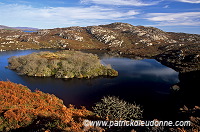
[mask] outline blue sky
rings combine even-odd
[[[21,26],[25,27],[48,28],[66,27],[73,26],[87,26],[94,25],[107,24],[115,22],[122,22],[129,23],[136,26],[138,25],[151,26],[159,28],[165,31],[174,32],[180,32],[193,33],[200,34],[200,0],[0,0],[0,25],[12,26],[13,27]]]

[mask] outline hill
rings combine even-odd
[[[31,31],[35,31],[40,30],[38,28],[26,27],[12,27],[19,30]]]
[[[4,29],[17,30],[22,30],[35,31],[40,30],[38,28],[26,27],[12,27],[1,25],[0,24],[0,29]]]
[[[169,32],[165,32],[157,28],[152,27],[136,26],[126,23],[118,23],[120,22],[106,25],[93,26],[83,27],[69,27],[65,28],[45,29],[38,30],[37,32],[31,33],[25,33],[21,31],[10,30],[12,31],[0,29],[0,51],[13,50],[37,49],[44,48],[69,49],[81,50],[82,49],[105,49],[118,54],[125,55],[130,55],[146,57],[153,57],[169,66],[170,66],[179,71],[190,71],[193,69],[197,70],[199,65],[200,43],[200,35],[196,34],[177,33]],[[185,62],[192,63],[192,68],[184,68]],[[173,60],[175,56],[171,53],[178,55],[178,57]],[[176,60],[177,61],[184,64],[182,65],[177,64]]]
[[[0,29],[10,29],[14,30],[14,28],[2,25],[0,25]]]

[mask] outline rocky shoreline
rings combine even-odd
[[[127,55],[143,57],[149,57],[157,59],[161,63],[170,67],[180,72],[188,72],[193,71],[200,70],[200,35],[196,34],[177,33],[169,32],[165,32],[159,29],[153,27],[135,26],[125,23],[111,23],[113,24],[95,26],[81,27],[56,28],[54,29],[43,29],[36,32],[29,33],[18,30],[10,30],[0,29],[0,51],[19,50],[35,49],[50,48],[54,49],[77,50],[90,49],[107,50],[111,53],[122,55]]]
[[[177,33],[165,32],[159,29],[151,27],[135,26],[125,23],[114,23],[107,25],[92,26],[86,27],[75,27],[51,29],[43,29],[29,34],[19,30],[8,30],[0,29],[0,51],[2,51],[36,49],[46,48],[72,50],[94,49],[101,50],[107,50],[110,54],[133,57],[142,57],[153,58],[165,65],[179,72],[179,82],[171,87],[172,91],[173,101],[178,102],[180,110],[179,109],[181,120],[191,120],[191,127],[171,128],[166,128],[167,131],[197,131],[200,129],[199,124],[199,116],[200,108],[195,105],[199,104],[198,98],[199,96],[198,88],[199,90],[200,62],[200,35],[194,34]],[[51,131],[72,130],[82,130],[82,123],[79,119],[86,119],[90,116],[95,116],[92,113],[84,108],[80,109],[76,109],[73,107],[68,107],[64,106],[61,100],[52,95],[46,94],[39,91],[32,93],[28,89],[21,85],[14,84],[10,82],[0,82],[2,90],[1,92],[3,101],[7,101],[2,108],[2,117],[0,121],[7,125],[7,126],[0,127],[8,131],[12,129],[24,130],[35,129],[39,130],[45,127],[48,132],[50,128]],[[58,57],[54,54],[49,54],[43,55],[43,58],[47,58],[53,60]],[[75,77],[75,75],[70,74],[59,77],[66,78]],[[164,128],[156,127],[151,128],[159,131],[164,130]],[[137,126],[138,131],[145,130],[149,130],[150,128],[138,128]],[[85,76],[82,74],[77,74],[76,77],[81,78]],[[46,125],[50,123],[55,127],[46,127]],[[13,122],[16,123],[16,118],[19,125],[12,125]],[[44,126],[38,125],[39,121]],[[41,73],[37,76],[43,76]],[[61,124],[67,124],[66,127]],[[9,116],[11,112],[13,116]],[[9,120],[4,120],[4,118],[9,119]]]

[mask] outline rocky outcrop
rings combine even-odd
[[[43,29],[38,31],[37,30],[36,34],[42,36],[46,35],[50,33],[50,30],[46,29]]]
[[[115,32],[109,29],[104,28],[99,26],[91,26],[93,27],[88,27],[86,28],[88,32],[89,33],[93,35],[97,40],[108,45],[110,47],[121,47],[124,41],[121,39],[119,39],[119,34],[118,34]]]
[[[162,63],[172,67],[179,71],[190,71],[190,69],[199,69],[199,54],[200,48],[199,46],[200,42],[200,35],[195,34],[175,33],[169,32],[165,32],[157,28],[152,27],[136,26],[126,23],[118,23],[120,22],[106,25],[93,26],[83,27],[71,27],[65,28],[45,29],[39,30],[36,32],[30,33],[26,33],[22,31],[18,30],[8,30],[0,29],[0,51],[13,50],[20,50],[33,49],[46,48],[69,49],[73,49],[77,50],[84,49],[107,49],[111,52],[122,54],[139,56],[152,57],[156,56],[157,60],[162,62]]]
[[[159,41],[163,41],[167,43],[171,43],[176,42],[176,41],[172,39],[168,33],[161,30],[157,28],[151,27],[138,26],[134,26],[130,24],[126,23],[121,23],[117,22],[119,23],[114,23],[107,25],[103,25],[103,27],[105,27],[113,29],[125,35],[125,36],[130,35],[131,35],[134,37],[131,39],[136,38],[135,43],[141,42],[146,44],[152,42]],[[158,43],[160,42],[155,42]]]
[[[0,48],[3,50],[11,50],[11,49],[15,50],[18,49],[14,45],[19,41],[25,48],[24,42],[38,46],[31,46],[34,48],[38,47],[43,48],[55,48],[78,49],[96,49],[109,48],[122,51],[121,52],[133,54],[136,48],[140,52],[141,50],[146,48],[151,47],[151,49],[159,50],[158,48],[162,46],[167,46],[172,47],[177,44],[181,45],[185,44],[185,45],[193,43],[197,44],[200,43],[200,35],[189,34],[179,33],[175,33],[165,32],[159,29],[153,27],[135,26],[125,23],[111,23],[113,24],[95,26],[81,27],[56,28],[54,29],[43,29],[33,33],[26,33],[21,31],[15,30],[0,30],[0,42],[4,42],[8,40],[12,40],[15,42],[10,46],[14,48]],[[61,40],[63,41],[60,45],[59,42]],[[0,43],[1,45],[5,43]]]
[[[81,41],[79,42],[83,41],[83,37],[79,35],[81,34],[77,33],[73,33],[73,31],[69,31],[68,30],[64,31],[54,34],[61,37],[65,39],[76,40],[77,41]]]
[[[200,46],[199,44],[195,44],[187,45],[186,46],[183,44],[175,44],[177,45],[165,46],[165,52],[156,56],[156,59],[165,65],[166,65],[173,68],[174,69],[180,72],[188,72],[193,71],[200,70]]]

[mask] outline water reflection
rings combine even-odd
[[[119,71],[119,74],[124,75],[120,77],[122,77],[125,76],[131,78],[145,79],[155,81],[161,81],[175,83],[179,81],[177,77],[178,73],[172,69],[171,69],[160,64],[160,63],[153,59],[134,60],[133,60],[126,58],[110,58],[108,59],[102,59],[102,62],[106,64],[109,63],[111,63],[113,67],[114,68]]]
[[[113,68],[119,72],[119,76],[114,78],[108,78],[102,77],[91,79],[67,79],[69,80],[51,78],[51,77],[46,78],[42,78],[22,76],[17,75],[17,73],[4,67],[7,66],[7,58],[18,55],[25,55],[34,52],[38,52],[41,50],[28,50],[26,51],[21,51],[1,52],[0,54],[1,58],[0,63],[0,73],[1,71],[0,79],[5,81],[7,79],[16,83],[20,83],[27,86],[32,90],[39,89],[44,92],[50,93],[55,95],[63,100],[65,104],[74,104],[78,106],[83,105],[89,108],[94,105],[94,103],[99,101],[103,96],[110,95],[114,95],[126,100],[130,102],[135,102],[142,105],[145,111],[145,116],[151,118],[167,117],[166,112],[170,113],[174,112],[173,101],[170,94],[170,86],[178,82],[178,73],[175,71],[159,63],[153,59],[147,59],[137,60],[126,58],[109,56],[103,52],[98,54],[100,58],[102,63],[106,65],[110,64]]]

